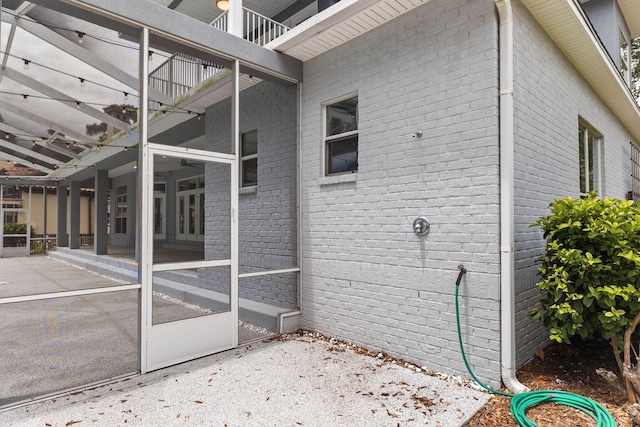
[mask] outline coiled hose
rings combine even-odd
[[[587,414],[597,422],[596,427],[617,427],[616,421],[608,411],[600,404],[589,398],[572,393],[563,391],[551,390],[541,390],[533,391],[517,394],[506,393],[489,387],[479,380],[472,370],[467,360],[463,344],[460,319],[459,306],[459,288],[462,277],[467,271],[461,264],[459,267],[460,272],[456,281],[455,302],[458,338],[461,352],[464,363],[471,377],[482,387],[488,391],[498,395],[507,396],[512,398],[510,409],[512,416],[519,425],[523,427],[539,427],[539,425],[528,419],[526,415],[526,411],[533,406],[544,403],[556,403],[577,409]]]

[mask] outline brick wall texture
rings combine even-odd
[[[283,86],[264,81],[242,91],[240,98],[240,133],[258,130],[258,185],[251,189],[242,189],[239,200],[239,272],[243,273],[297,267],[297,90],[295,85]],[[206,214],[207,238],[205,242],[205,256],[209,259],[228,257],[229,249],[229,168],[214,164],[206,166],[206,185],[207,189]],[[282,274],[239,279],[239,297],[293,310],[298,308],[297,277],[295,273]],[[230,152],[231,142],[230,123],[231,119],[230,101],[226,100],[209,108],[206,113],[207,149],[224,153]],[[228,292],[228,269],[212,269],[206,273],[211,288],[221,292]]]
[[[405,359],[434,370],[467,375],[457,342],[455,310],[455,283],[460,263],[468,270],[460,289],[464,343],[475,374],[494,387],[500,383],[499,51],[497,14],[492,0],[431,0],[422,6],[305,63],[300,91],[301,261],[301,326]],[[545,246],[540,230],[529,225],[546,212],[553,198],[579,194],[577,135],[579,117],[603,134],[603,195],[624,198],[629,187],[629,134],[518,0],[514,0],[515,246],[516,340],[518,365],[530,360],[536,347],[548,344],[546,330],[526,316],[538,300],[536,260]],[[258,188],[242,191],[240,198],[240,254],[241,272],[291,267],[296,265],[296,151],[298,94],[295,88],[263,82],[241,93],[241,133],[258,129]],[[325,177],[323,141],[323,104],[348,95],[358,97],[358,173]],[[228,210],[228,170],[207,169],[207,227],[214,237],[204,242],[208,256],[222,256],[228,247]],[[297,308],[296,275],[241,281],[240,296],[282,307]],[[228,153],[230,137],[228,100],[207,109],[207,148]],[[413,220],[423,214],[433,223],[428,236],[418,237],[412,231]]]
[[[480,378],[496,386],[500,379],[500,306],[499,129],[498,23],[493,1],[433,0],[389,23],[305,63],[302,91],[302,134],[303,326],[401,357],[436,370],[465,373],[457,343],[454,306],[454,285],[460,263],[469,270],[461,286],[463,334],[472,366]],[[603,195],[624,198],[629,187],[629,134],[519,1],[515,0],[514,60],[515,74],[514,108],[515,148],[515,223],[517,364],[530,360],[536,347],[548,344],[547,333],[540,324],[529,320],[526,314],[538,301],[536,260],[545,247],[540,230],[529,225],[548,212],[548,203],[558,197],[579,194],[577,135],[579,116],[603,134]],[[324,177],[322,104],[335,98],[357,92],[359,103],[359,171],[351,177]],[[433,223],[428,237],[415,237],[410,226],[417,215],[426,215]],[[424,130],[424,138],[411,137],[416,130]]]
[[[496,385],[499,380],[499,226],[497,29],[492,1],[434,0],[304,64],[302,91],[302,290],[303,326],[377,350],[404,358],[434,370],[464,372],[464,367],[457,342],[454,295],[459,263],[469,270],[463,283],[462,313],[465,343],[478,376]],[[357,93],[359,118],[359,172],[349,177],[323,177],[322,103],[352,93]],[[411,225],[418,215],[426,215],[432,224],[428,237],[415,237]],[[425,132],[422,138],[411,137],[418,130]]]
[[[539,290],[535,286],[537,279],[537,257],[544,251],[544,242],[540,228],[530,226],[537,218],[549,213],[548,204],[557,197],[579,196],[578,126],[579,116],[602,134],[602,196],[625,199],[630,187],[630,143],[633,139],[608,108],[520,2],[516,1],[514,5],[515,21],[514,25],[515,77],[514,101],[515,115],[515,162],[516,272],[515,283],[516,295],[517,359],[520,364],[532,358],[535,348],[548,344],[548,335],[540,323],[529,320],[526,313],[540,300]]]

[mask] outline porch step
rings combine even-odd
[[[218,312],[229,311],[228,295],[208,289],[206,280],[196,276],[195,273],[169,271],[161,273],[162,277],[154,277],[154,290],[179,300]],[[124,258],[116,258],[106,255],[97,255],[87,251],[64,248],[57,248],[47,253],[52,257],[123,282],[132,283],[137,282],[137,264],[132,260]],[[239,297],[239,318],[245,322],[272,331],[278,331],[278,317],[282,314],[293,310],[274,306]],[[295,330],[297,327],[287,329]]]
[[[159,277],[154,279],[154,290],[187,303],[192,304],[218,312],[229,311],[229,296],[219,292],[182,283],[174,279],[181,273],[173,273],[171,278],[161,278]],[[282,308],[242,298],[239,298],[239,318],[243,321],[250,324],[264,328],[271,331],[277,331],[278,327],[278,316],[283,313],[290,312],[291,309]],[[193,283],[194,277],[188,277],[189,283]]]
[[[58,259],[111,278],[115,280],[127,283],[133,283],[137,282],[138,270],[137,264],[132,260],[124,258],[117,258],[107,255],[97,255],[88,251],[63,248],[57,248],[47,253],[53,258]]]

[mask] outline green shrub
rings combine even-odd
[[[27,241],[26,237],[9,237],[6,235],[23,234],[27,234],[27,223],[5,223],[4,226],[4,241],[3,243],[5,247],[22,247],[27,246]],[[33,235],[35,231],[34,227],[31,225],[31,234]]]
[[[25,223],[5,223],[4,226],[4,233],[5,235],[10,234],[26,234],[27,232],[27,224]],[[32,234],[33,232],[34,228],[32,226]]]
[[[537,284],[543,295],[540,305],[529,312],[531,318],[541,320],[549,330],[550,340],[568,343],[575,337],[586,339],[603,338],[611,341],[619,368],[623,373],[623,364],[619,353],[625,350],[625,364],[630,367],[630,355],[626,355],[630,338],[640,318],[640,210],[632,202],[613,199],[598,199],[592,194],[585,198],[575,199],[570,197],[556,200],[550,204],[551,213],[533,223],[541,227],[547,240],[545,253],[541,257],[541,265],[538,270],[542,280]]]

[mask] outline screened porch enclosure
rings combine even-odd
[[[65,3],[37,1],[3,11],[2,49],[13,52],[8,61],[11,68],[24,70],[25,78],[11,72],[0,83],[16,85],[12,90],[27,94],[30,110],[24,109],[22,97],[1,105],[0,136],[9,141],[1,149],[17,170],[31,170],[29,175],[9,175],[3,185],[19,186],[30,199],[20,206],[3,202],[2,238],[25,252],[0,259],[0,346],[6,350],[0,360],[0,409],[110,381],[116,381],[297,328],[299,284],[298,90],[299,65],[252,43],[222,33],[210,38],[211,27],[159,7],[157,14],[171,18],[142,23],[135,3],[129,11],[113,10],[111,2],[96,0],[88,9]],[[68,87],[63,77],[46,79],[37,71],[39,62],[53,64],[62,58],[77,67],[79,86]],[[148,27],[177,19],[177,34],[159,36]],[[29,47],[17,40],[36,41],[47,46],[38,61],[31,60]],[[5,36],[13,24],[18,37],[11,48]],[[6,223],[19,222],[27,228],[4,232]],[[263,63],[255,66],[246,59],[257,52]],[[36,23],[23,27],[16,22],[23,15]],[[170,68],[166,83],[158,69]],[[63,104],[57,111],[44,101]],[[61,30],[72,21],[74,32]]]

